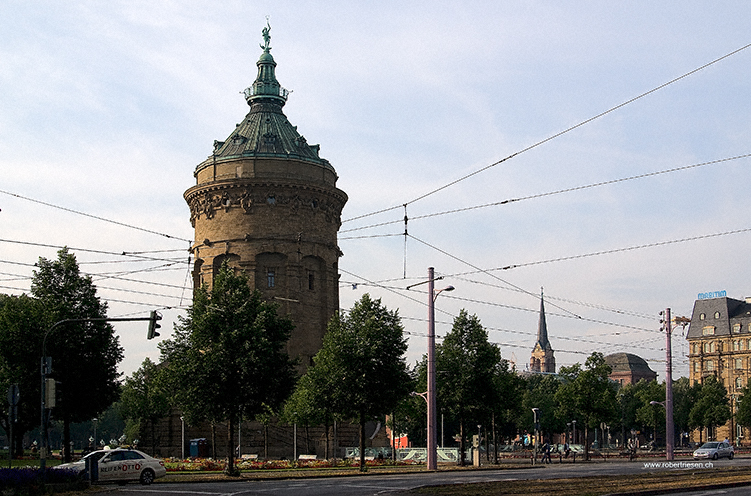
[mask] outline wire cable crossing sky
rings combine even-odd
[[[274,57],[278,82],[291,90],[284,112],[338,173],[337,186],[348,195],[339,238],[340,307],[347,309],[366,292],[400,313],[410,337],[409,361],[415,363],[425,351],[425,295],[403,287],[423,279],[430,266],[456,290],[436,301],[437,335],[445,335],[462,308],[477,316],[508,358],[522,368],[534,344],[540,286],[549,305],[548,334],[559,366],[582,362],[591,351],[635,352],[662,376],[665,360],[662,341],[651,341],[659,330],[659,311],[671,306],[675,315],[690,316],[697,294],[723,292],[734,299],[751,296],[742,248],[751,234],[745,219],[749,210],[751,113],[747,3],[739,1],[667,3],[511,2],[443,2],[440,10],[425,1],[373,5],[314,1],[301,4],[283,0],[221,5],[200,0],[186,5],[70,2],[57,4],[12,1],[2,12],[0,148],[0,282],[3,294],[27,294],[38,257],[54,259],[59,248],[69,246],[84,271],[93,278],[112,315],[147,315],[153,308],[164,308],[163,339],[189,303],[192,288],[191,213],[182,194],[196,183],[195,170],[248,112],[242,90],[252,84],[266,15],[274,19]],[[120,368],[126,375],[160,354],[137,323],[116,323],[126,357]],[[686,338],[673,334],[674,376],[688,375]]]

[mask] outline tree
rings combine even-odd
[[[664,383],[659,383],[642,379],[636,384],[635,397],[640,404],[636,411],[636,421],[642,425],[652,428],[652,438],[656,443],[658,436],[658,432],[664,431],[665,425],[665,409],[664,405],[652,404],[652,402],[663,402],[666,396]]]
[[[584,426],[585,436],[585,459],[589,459],[589,429],[595,427],[601,422],[609,422],[617,418],[616,409],[615,385],[610,382],[608,377],[611,372],[611,367],[606,363],[602,353],[594,352],[587,359],[583,370],[579,363],[569,367],[561,367],[560,374],[564,378],[564,382],[558,390],[555,395],[563,414],[568,418],[575,418],[579,416]]]
[[[40,385],[39,364],[42,344],[44,313],[41,303],[27,295],[15,296],[0,295],[0,391],[7,391],[12,384],[18,385],[20,394],[20,402],[17,408],[17,420],[13,428],[13,439],[10,444],[15,457],[23,454],[22,438],[25,433],[39,425],[39,411]],[[0,424],[6,432],[9,432],[8,416],[1,415]],[[4,412],[8,412],[8,404],[4,393],[1,397]]]
[[[365,470],[365,422],[391,413],[401,399],[408,395],[411,389],[411,383],[405,359],[407,344],[398,312],[389,310],[381,304],[381,299],[374,300],[366,293],[347,313],[339,312],[329,322],[321,350],[315,356],[313,365],[306,374],[314,374],[318,379],[318,385],[331,393],[331,410],[343,418],[359,422],[360,469]]]
[[[497,401],[491,405],[491,432],[494,449],[494,463],[498,463],[498,444],[504,444],[499,442],[498,437],[511,437],[516,434],[517,420],[522,410],[522,393],[525,384],[523,380],[510,365],[508,360],[502,359],[494,378],[494,388],[498,396]],[[486,455],[490,455],[489,450]]]
[[[419,392],[427,392],[427,355],[423,355],[422,360],[409,370],[411,380],[410,395],[402,399],[393,410],[393,415],[389,427],[393,430],[395,435],[406,434],[410,442],[415,446],[426,445],[427,441],[427,403],[425,394],[411,394]]]
[[[151,428],[152,454],[156,452],[156,437],[155,427],[158,420],[169,414],[170,410],[169,396],[160,378],[160,368],[147,357],[139,369],[126,379],[123,386],[120,403],[121,412],[123,417],[139,425],[148,422]]]
[[[741,394],[737,401],[736,420],[738,424],[751,429],[751,388],[748,383],[741,391]]]
[[[329,427],[337,416],[335,412],[334,398],[330,389],[330,377],[325,376],[324,367],[310,367],[307,372],[298,382],[294,391],[283,407],[282,418],[290,423],[301,424],[307,428],[312,425],[324,425],[326,433],[326,458],[328,458],[329,444]],[[308,439],[306,435],[306,449]]]
[[[290,320],[277,315],[277,306],[262,299],[260,292],[250,290],[246,274],[235,274],[225,261],[220,269],[209,292],[205,287],[197,290],[186,316],[176,325],[174,338],[161,343],[162,360],[166,365],[166,379],[174,394],[174,399],[190,423],[205,420],[216,422],[227,422],[228,473],[235,476],[233,432],[242,415],[252,418],[264,411],[267,405],[273,407],[279,406],[290,393],[294,384],[294,364],[284,350],[294,325]]]
[[[436,346],[437,403],[440,410],[448,412],[459,422],[460,448],[460,464],[464,464],[466,426],[486,422],[490,419],[493,408],[500,400],[496,378],[503,366],[499,346],[489,343],[487,332],[482,326],[477,316],[468,314],[464,308],[454,320],[452,329],[445,337],[442,343]]]
[[[715,426],[724,424],[731,418],[731,413],[727,396],[727,392],[725,388],[713,374],[706,377],[698,389],[697,394],[697,400],[689,412],[689,419],[690,423],[700,428],[707,428],[709,432]]]
[[[52,377],[61,383],[61,393],[55,411],[55,417],[63,422],[64,429],[63,438],[64,446],[70,446],[70,423],[86,421],[103,411],[119,397],[119,374],[117,367],[123,356],[123,350],[111,324],[100,322],[67,323],[57,327],[47,335],[46,353],[52,358]],[[66,319],[106,319],[107,305],[99,299],[91,277],[81,274],[75,256],[65,248],[58,252],[58,258],[53,261],[40,257],[31,282],[31,293],[43,305],[46,318],[44,322],[45,329],[51,330],[53,324]],[[70,461],[70,450],[65,449],[65,460]]]
[[[674,425],[676,430],[681,433],[681,442],[684,440],[682,432],[688,433],[698,426],[691,425],[690,418],[690,412],[692,407],[695,403],[698,390],[698,387],[692,386],[688,377],[681,377],[673,383],[673,411]]]
[[[527,429],[534,424],[534,415],[531,408],[539,408],[538,421],[540,425],[541,435],[549,437],[553,432],[563,432],[567,418],[561,418],[561,413],[556,400],[556,393],[561,385],[560,379],[553,375],[533,374],[525,382],[525,388],[522,393],[522,407],[519,418],[521,422],[519,428]]]

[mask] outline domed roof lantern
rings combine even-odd
[[[258,73],[253,85],[245,89],[243,93],[248,104],[251,105],[255,102],[272,101],[280,106],[284,105],[289,95],[289,91],[280,85],[275,76],[275,71],[276,63],[270,53],[271,48],[270,45],[270,25],[267,19],[267,25],[262,31],[264,44],[259,46],[264,50],[256,64],[258,68]]]

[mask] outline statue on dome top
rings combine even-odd
[[[269,52],[271,48],[270,47],[270,37],[271,39],[270,32],[270,26],[269,21],[267,16],[267,27],[263,28],[262,33],[263,38],[264,40],[264,44],[259,46],[266,52]]]

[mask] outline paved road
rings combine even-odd
[[[167,483],[158,481],[150,487],[133,484],[114,488],[110,494],[185,496],[251,496],[270,495],[293,496],[346,496],[355,494],[366,496],[383,495],[427,485],[491,482],[510,480],[570,478],[603,475],[631,474],[669,470],[697,470],[696,466],[689,469],[679,461],[674,465],[645,467],[645,463],[661,464],[661,460],[639,461],[630,462],[603,462],[584,464],[552,464],[533,468],[469,471],[440,471],[433,473],[413,473],[409,474],[353,476],[330,478],[202,483]],[[711,467],[702,467],[703,471],[720,467],[739,466],[751,466],[751,458],[738,458],[711,462]],[[744,492],[737,492],[733,489],[693,492],[685,494],[748,494],[749,488],[742,488]]]

